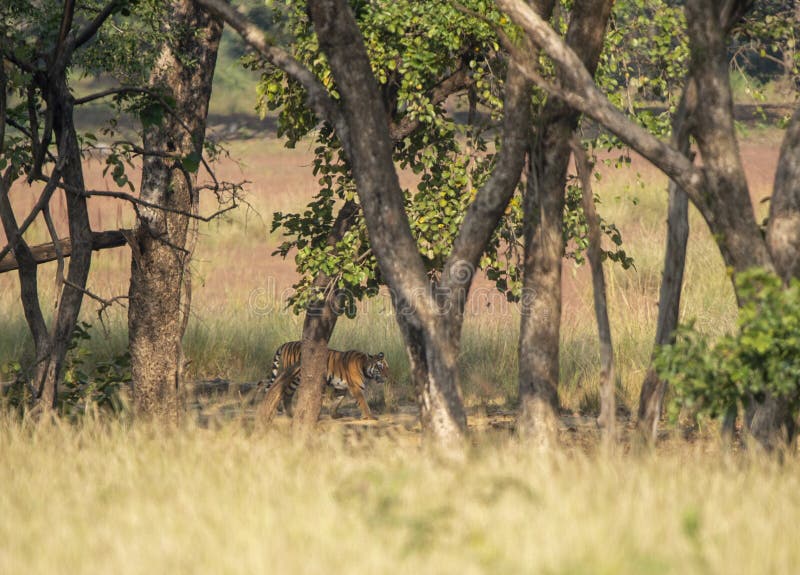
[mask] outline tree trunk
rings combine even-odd
[[[689,233],[688,210],[688,195],[670,179],[668,191],[669,196],[667,230],[667,241],[659,302],[659,310],[655,342],[656,347],[674,343],[674,333],[678,325],[683,276],[685,267],[686,249]],[[638,413],[638,425],[640,432],[648,442],[654,442],[657,437],[658,421],[661,415],[666,386],[666,382],[659,379],[652,365],[650,365],[641,389]],[[691,119],[690,115],[695,103],[694,87],[689,83],[682,97],[672,125],[672,144],[686,156],[690,154],[690,143],[689,136]]]
[[[403,334],[409,363],[411,381],[414,387],[418,406],[420,411],[420,421],[423,431],[435,444],[445,448],[459,447],[463,444],[467,429],[467,422],[459,382],[459,372],[457,362],[459,341],[452,331],[421,329],[416,328],[401,308],[396,308],[398,324]]]
[[[519,432],[544,446],[554,443],[557,426],[561,305],[561,265],[564,247],[562,230],[566,177],[569,158],[569,141],[577,124],[579,113],[555,98],[550,98],[542,113],[530,152],[528,181],[524,206],[524,227],[525,245],[523,301],[519,347],[519,386],[520,401]],[[583,0],[575,3],[566,40],[579,55],[585,66],[593,72],[597,66],[612,2],[608,0]]]
[[[179,391],[183,358],[181,341],[184,323],[181,315],[184,282],[191,253],[186,249],[189,218],[183,214],[139,207],[132,254],[129,311],[128,317],[132,375],[134,412],[139,417],[154,417],[164,422],[175,423],[179,417]],[[174,45],[166,43],[151,75],[150,84],[154,89],[166,89],[174,95],[175,109],[166,113],[162,124],[145,128],[144,147],[151,150],[159,150],[178,157],[201,156],[213,73],[222,26],[190,0],[172,0],[172,19],[165,25],[174,37]],[[150,156],[144,159],[140,197],[150,203],[188,213],[196,209],[198,199],[193,187],[193,176],[184,168],[180,159]]]
[[[90,267],[92,247],[92,233],[90,225],[86,198],[83,194],[85,187],[82,170],[82,159],[73,120],[73,112],[70,94],[64,77],[57,82],[49,105],[54,105],[53,124],[60,159],[64,158],[62,181],[67,189],[65,193],[68,219],[68,225],[72,248],[66,281],[62,288],[51,339],[52,343],[49,360],[39,387],[40,404],[45,411],[55,406],[57,394],[57,383],[80,310]]]
[[[770,207],[767,235],[767,241],[771,255],[778,273],[787,284],[792,279],[800,279],[800,108],[794,114],[786,133],[782,144]],[[750,427],[751,432],[756,440],[769,451],[782,443],[793,446],[796,440],[797,425],[792,415],[787,401],[770,396],[755,411]]]
[[[320,294],[321,298],[310,303],[304,320],[301,350],[301,368],[300,373],[301,381],[297,395],[297,408],[294,414],[293,428],[298,435],[309,433],[315,426],[320,414],[327,367],[328,344],[338,319],[338,314],[335,308],[336,289],[331,284],[332,279],[327,274],[321,273],[316,277],[312,288],[315,294]],[[339,212],[326,241],[329,246],[334,246],[343,239],[346,233],[353,223],[360,207],[352,200],[346,202]]]
[[[596,211],[591,185],[591,167],[582,145],[577,138],[573,138],[571,144],[577,172],[582,187],[582,204],[587,224],[589,244],[587,250],[592,276],[594,302],[600,345],[601,368],[600,413],[597,420],[603,434],[603,446],[608,452],[616,442],[616,400],[615,396],[616,384],[612,339],[607,304],[605,280],[602,262],[602,235],[599,218]]]

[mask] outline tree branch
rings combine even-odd
[[[13,237],[8,236],[8,243],[0,252],[0,261],[11,251],[16,249],[18,244],[29,227],[44,207],[48,204],[53,193],[58,186],[61,178],[61,173],[62,161],[54,169],[48,181],[37,202],[29,214],[18,229]]]
[[[64,257],[57,231],[53,222],[49,208],[49,203],[43,207],[42,213],[49,233],[51,238],[54,249],[57,262],[57,269],[55,278],[54,303],[54,309],[57,309],[60,292],[60,283],[63,279],[64,275]]]
[[[440,104],[449,96],[469,86],[473,83],[467,67],[463,65],[452,74],[440,82],[431,92],[429,96],[431,102],[434,106]],[[391,122],[389,126],[390,137],[396,142],[402,140],[416,130],[419,126],[421,122],[418,117],[410,118],[409,116],[405,116],[397,122]]]
[[[123,86],[124,87],[113,88],[75,99],[73,103],[76,106],[84,104],[113,95],[130,93],[135,94],[139,93],[161,98],[161,94],[153,90],[147,88]]]
[[[71,51],[73,51],[87,42],[94,36],[102,25],[114,12],[117,8],[121,7],[124,2],[119,0],[112,0],[109,4],[105,6],[91,22],[78,32],[70,47]]]
[[[303,86],[307,93],[309,107],[313,109],[318,117],[328,122],[335,127],[338,137],[344,146],[349,137],[349,129],[340,111],[333,101],[325,88],[312,72],[287,52],[268,43],[265,39],[265,34],[263,30],[249,22],[246,17],[224,0],[195,0],[200,5],[232,27],[250,47],[254,49],[266,60],[283,71]]]
[[[516,65],[516,57],[510,64],[507,77],[502,147],[498,153],[496,164],[488,181],[479,191],[467,211],[450,255],[444,267],[441,285],[444,289],[468,289],[480,257],[518,183],[524,164],[530,126],[530,104],[531,86]]]
[[[144,200],[125,192],[121,192],[105,190],[89,190],[83,191],[67,186],[61,186],[71,192],[87,197],[97,196],[100,197],[110,197],[124,200],[136,205],[185,216],[191,219],[199,220],[207,223],[219,216],[238,207],[237,198],[234,198],[231,205],[217,211],[208,216],[202,216],[188,211],[172,208]]]
[[[72,243],[70,238],[65,238],[54,242],[27,247],[32,261],[36,264],[42,264],[59,259],[58,251],[63,259],[71,256]],[[92,232],[92,250],[97,251],[119,247],[128,244],[127,237],[132,230],[123,229],[98,232]],[[20,268],[20,262],[14,254],[8,254],[0,260],[0,274]]]
[[[497,0],[499,7],[560,67],[565,81],[560,90],[554,89],[553,84],[544,83],[529,60],[522,64],[523,71],[538,84],[566,102],[570,106],[582,112],[604,126],[661,170],[682,187],[698,207],[705,206],[703,191],[705,187],[705,174],[678,151],[659,140],[645,129],[637,125],[612,105],[598,88],[578,56],[551,27],[521,0]],[[512,53],[520,51],[516,47]]]
[[[37,70],[31,63],[18,59],[15,54],[9,50],[3,50],[3,54],[4,58],[22,70],[30,74],[34,74]]]
[[[75,0],[65,0],[59,31],[58,37],[56,45],[51,54],[51,58],[48,72],[57,74],[60,70],[62,66],[66,65],[72,50],[68,47],[67,38],[72,25],[74,14],[75,4]]]

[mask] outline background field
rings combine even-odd
[[[213,222],[200,225],[200,237],[194,263],[193,310],[186,341],[190,380],[221,378],[234,381],[257,381],[268,373],[273,351],[283,341],[299,338],[303,319],[284,308],[287,294],[296,278],[292,261],[271,255],[280,238],[268,232],[272,212],[301,208],[317,190],[310,170],[311,150],[301,144],[295,151],[284,148],[266,131],[266,137],[235,141],[229,145],[232,159],[218,166],[218,178],[247,181],[247,205]],[[635,258],[635,269],[623,270],[617,265],[607,265],[611,318],[619,375],[619,398],[624,405],[634,408],[654,336],[664,240],[666,205],[666,180],[645,162],[634,157],[630,167],[617,169],[600,164],[601,179],[596,190],[601,200],[598,211],[621,228],[627,252]],[[516,350],[519,310],[480,279],[472,291],[464,332],[462,356],[465,392],[468,405],[513,405],[516,399]],[[599,362],[588,269],[567,261],[564,268],[565,299],[562,322],[562,404],[567,410],[591,414],[596,409]],[[682,319],[695,318],[699,327],[713,335],[730,331],[735,321],[734,299],[718,253],[696,211],[691,214],[692,230],[685,283]],[[366,302],[355,320],[342,319],[332,341],[333,348],[354,348],[387,353],[395,380],[386,394],[390,404],[411,399],[405,356],[388,299],[384,294]],[[780,132],[758,128],[749,130],[741,147],[755,205],[764,213],[777,159]],[[31,347],[18,301],[16,274],[0,275],[0,317],[4,317],[4,329],[0,333],[0,365],[10,360],[29,357]],[[83,315],[93,326],[89,362],[103,360],[122,352],[127,344],[125,310],[118,306],[99,321],[96,302],[86,300]],[[130,262],[128,248],[95,253],[89,287],[103,298],[126,293]],[[98,230],[132,225],[132,210],[119,202],[91,199],[92,226]],[[113,189],[113,180],[102,175],[103,162],[98,158],[88,164],[88,187]],[[35,201],[35,191],[18,185],[11,194],[14,205],[24,210]],[[40,279],[46,291],[52,283],[55,263],[41,267]],[[42,225],[29,233],[29,242],[47,241]],[[65,234],[63,198],[59,198],[54,212]],[[212,199],[203,202],[206,214],[215,210]]]

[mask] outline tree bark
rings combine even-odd
[[[667,241],[659,302],[659,310],[654,347],[668,345],[674,342],[674,333],[679,323],[680,301],[689,231],[688,212],[688,195],[670,179],[668,190],[669,197],[667,227]],[[666,383],[658,377],[651,363],[641,388],[638,412],[638,427],[644,439],[651,443],[656,441],[658,422],[662,412],[663,400],[666,390]],[[692,111],[696,103],[696,96],[694,88],[690,81],[684,92],[672,124],[672,144],[688,157],[690,152],[690,143],[689,136]]]
[[[65,192],[71,250],[71,258],[65,282],[59,267],[57,282],[60,288],[52,330],[48,332],[40,308],[36,278],[36,261],[20,237],[22,230],[17,227],[7,196],[11,181],[4,180],[0,209],[3,213],[3,224],[19,261],[23,305],[36,348],[36,362],[33,375],[34,399],[33,412],[39,414],[50,414],[55,406],[60,374],[80,310],[91,260],[92,238],[87,207],[80,149],[73,118],[73,97],[68,87],[67,71],[76,48],[91,39],[106,19],[120,6],[116,3],[109,4],[81,29],[73,28],[74,2],[65,2],[62,11],[58,38],[48,53],[36,53],[37,65],[13,60],[14,65],[32,73],[32,83],[29,87],[29,95],[34,96],[34,84],[46,102],[46,121],[41,141],[36,133],[31,133],[31,147],[35,153],[30,177],[41,177],[41,168],[54,133],[58,157],[37,208],[47,213],[47,203],[60,180]],[[30,106],[31,127],[37,129],[36,106]],[[3,74],[3,106],[5,106],[5,74]],[[42,70],[41,63],[46,63],[47,68]]]
[[[183,335],[182,301],[184,283],[191,255],[186,248],[189,217],[183,214],[166,212],[155,208],[139,207],[132,249],[131,278],[129,294],[129,337],[133,382],[133,404],[136,417],[158,419],[165,423],[176,423],[179,418],[179,392],[183,359],[181,340]],[[164,25],[174,37],[174,44],[166,42],[150,78],[151,87],[170,91],[176,101],[174,110],[166,114],[161,125],[145,128],[144,148],[185,156],[201,156],[212,80],[222,26],[191,0],[172,0],[172,19]],[[156,205],[191,213],[197,208],[198,199],[193,187],[193,176],[176,160],[150,156],[144,159],[140,198]]]
[[[343,123],[350,132],[360,136],[344,142],[352,166],[373,249],[392,293],[399,325],[403,333],[420,404],[423,428],[439,445],[462,445],[466,423],[458,380],[457,359],[462,309],[452,312],[451,305],[458,307],[467,291],[481,250],[474,250],[461,236],[483,246],[497,223],[497,219],[513,193],[522,164],[524,147],[519,145],[527,125],[514,125],[510,111],[514,110],[516,115],[524,114],[527,107],[519,104],[528,101],[527,82],[508,82],[506,98],[511,105],[507,108],[504,135],[509,126],[516,137],[505,139],[498,163],[503,169],[496,169],[486,186],[480,190],[465,216],[465,220],[443,274],[443,285],[454,288],[437,301],[436,287],[429,283],[408,224],[403,197],[392,162],[391,143],[385,121],[386,116],[359,31],[346,3],[341,0],[309,1],[309,10],[322,49],[327,56],[341,95]],[[509,92],[508,85],[518,87]]]
[[[523,300],[519,346],[519,375],[520,413],[518,425],[520,434],[543,446],[551,445],[555,441],[557,426],[561,305],[561,265],[564,247],[562,228],[567,168],[569,160],[569,142],[578,121],[579,113],[555,98],[550,98],[542,112],[529,154],[529,170],[524,209],[525,254],[523,284]],[[612,2],[608,0],[586,0],[575,2],[566,41],[578,54],[581,61],[593,73],[597,66]]]

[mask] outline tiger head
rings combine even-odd
[[[372,355],[368,354],[366,364],[363,371],[368,378],[380,383],[384,383],[387,376],[389,368],[383,352],[379,352],[378,354]]]

